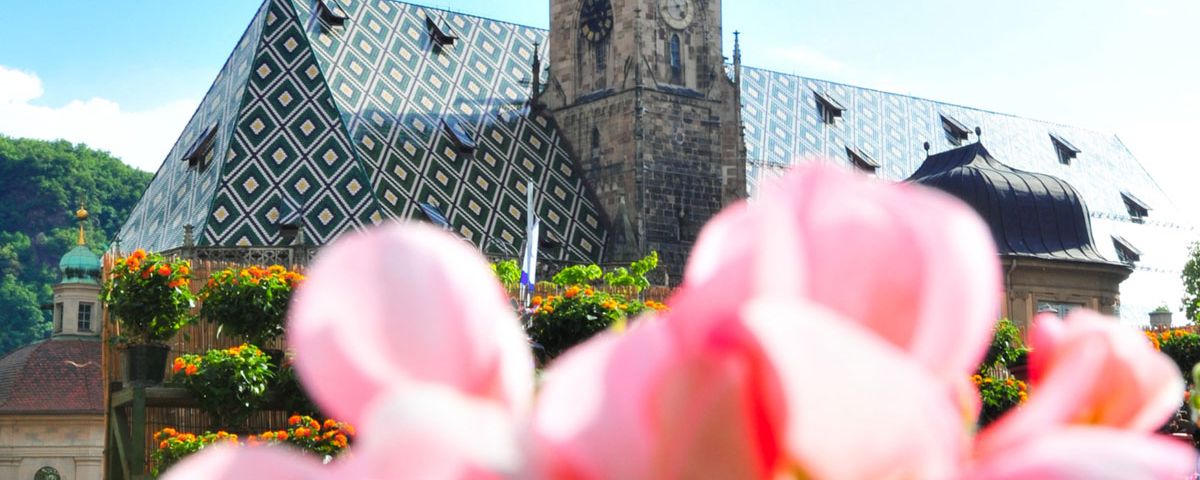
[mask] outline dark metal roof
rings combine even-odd
[[[1117,264],[1098,253],[1094,245],[1087,206],[1073,187],[1057,177],[1014,169],[995,159],[980,142],[927,157],[921,167],[907,180],[943,190],[963,200],[975,209],[989,225],[1001,255],[1033,257],[1054,260],[1066,260],[1094,263]]]

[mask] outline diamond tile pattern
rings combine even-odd
[[[1123,236],[1145,253],[1132,276],[1121,285],[1121,320],[1133,324],[1147,323],[1147,313],[1162,304],[1175,305],[1182,296],[1179,274],[1186,258],[1188,244],[1198,232],[1177,213],[1170,200],[1116,136],[1073,127],[753,68],[744,68],[742,87],[743,111],[748,163],[748,189],[752,195],[761,181],[778,175],[791,166],[806,162],[831,162],[853,169],[845,149],[853,146],[881,163],[877,175],[900,182],[915,172],[925,158],[923,143],[928,141],[934,154],[954,147],[943,128],[942,115],[950,116],[969,128],[981,127],[985,146],[997,159],[1015,168],[1057,176],[1075,187],[1088,205],[1095,244],[1102,255],[1114,261],[1118,258],[1110,236]],[[816,91],[828,93],[848,108],[834,126],[822,123],[814,95]],[[1149,203],[1153,210],[1143,224],[1131,221],[1120,193],[1127,191]],[[1053,132],[1083,151],[1068,165],[1061,164],[1050,136]]]
[[[453,230],[490,253],[515,255],[524,238],[525,190],[531,182],[538,192],[536,209],[554,238],[564,239],[564,247],[548,253],[560,260],[600,260],[606,240],[598,212],[557,131],[547,119],[530,113],[525,105],[536,43],[546,44],[544,31],[385,0],[339,2],[349,17],[343,26],[330,26],[314,15],[315,0],[267,0],[206,98],[122,232],[123,247],[165,250],[182,245],[183,224],[196,225],[198,245],[263,246],[280,244],[278,221],[300,213],[309,241],[323,245],[341,233],[392,218],[419,217],[417,203],[428,202],[445,212]],[[212,165],[200,173],[177,160],[213,122],[220,125]],[[430,44],[424,23],[428,15],[460,37],[455,45],[439,49]],[[462,152],[443,126],[454,121],[477,143],[475,152]]]

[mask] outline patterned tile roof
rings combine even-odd
[[[26,346],[0,358],[0,415],[50,413],[102,414],[104,409],[103,376],[101,370],[101,344],[100,340],[74,339],[54,339]]]
[[[914,173],[927,158],[922,144],[929,142],[933,154],[955,148],[951,133],[964,126],[968,139],[979,126],[991,154],[1015,169],[1046,174],[1065,180],[1079,192],[1090,211],[1093,238],[1100,255],[1112,261],[1118,260],[1114,238],[1124,238],[1143,252],[1132,276],[1121,285],[1121,321],[1133,324],[1147,323],[1147,313],[1162,304],[1176,305],[1183,294],[1179,275],[1186,258],[1188,245],[1198,234],[1177,211],[1167,196],[1115,135],[907,96],[753,68],[743,68],[742,98],[748,161],[748,188],[752,195],[761,179],[777,175],[791,165],[812,161],[835,162],[851,168],[847,147],[867,154],[879,164],[877,176],[900,182]],[[846,108],[834,125],[826,125],[818,109],[816,91],[830,96]],[[1124,198],[1130,194],[1152,208],[1147,218],[1132,217]],[[1059,159],[1059,139],[1077,151],[1067,164]]]
[[[323,245],[345,230],[357,229],[391,218],[418,217],[422,202],[443,210],[453,230],[490,253],[515,254],[524,239],[525,189],[531,180],[538,195],[534,206],[545,227],[565,245],[556,254],[560,260],[599,260],[607,240],[599,211],[552,122],[526,108],[536,43],[545,43],[545,31],[386,0],[341,2],[348,20],[336,27],[316,13],[316,0],[267,0],[120,234],[123,247],[167,250],[183,244],[183,224],[195,225],[199,246],[267,246],[280,244],[279,223],[299,215],[303,220],[306,238]],[[218,128],[209,163],[184,161],[198,140],[216,124]],[[430,42],[427,18],[459,38],[454,45],[443,47]],[[474,152],[464,152],[464,142],[473,143]]]

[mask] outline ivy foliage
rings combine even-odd
[[[1193,243],[1190,249],[1188,259],[1184,266],[1181,276],[1184,286],[1186,296],[1182,299],[1186,318],[1194,323],[1200,320],[1200,243]]]

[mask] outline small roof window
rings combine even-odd
[[[461,154],[468,155],[472,154],[476,150],[477,146],[475,141],[465,130],[455,118],[449,117],[443,120],[443,127],[447,135],[454,144],[456,151]]]
[[[1122,192],[1121,196],[1131,220],[1132,221],[1138,223],[1142,223],[1148,215],[1150,208],[1147,204],[1129,192]]]
[[[458,37],[450,34],[439,26],[435,20],[428,16],[426,16],[425,21],[429,36],[433,43],[439,47],[452,46]]]
[[[836,123],[836,119],[841,117],[846,109],[844,106],[828,93],[814,90],[814,95],[818,111],[822,115],[822,120],[825,124],[832,125]]]
[[[429,221],[440,228],[449,229],[450,225],[444,213],[438,207],[426,202],[420,202],[418,205],[423,216]]]
[[[1057,152],[1060,162],[1065,165],[1070,165],[1072,160],[1082,151],[1062,137],[1050,132],[1050,136]]]
[[[949,115],[941,114],[940,116],[945,133],[948,140],[953,146],[961,146],[969,139],[970,131],[965,125]]]
[[[219,125],[214,124],[199,137],[197,139],[182,158],[182,160],[188,163],[189,168],[193,168],[203,172],[211,162],[217,132]]]
[[[1124,263],[1131,264],[1140,261],[1140,256],[1142,252],[1136,248],[1127,240],[1120,236],[1114,235],[1112,238],[1117,254],[1119,260]]]
[[[846,149],[847,155],[853,165],[858,169],[866,173],[874,174],[881,165],[872,157],[856,147],[847,146]]]
[[[336,0],[317,0],[317,6],[318,14],[322,20],[332,26],[343,26],[348,16]]]

